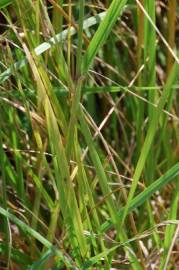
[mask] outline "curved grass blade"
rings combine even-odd
[[[104,195],[112,193],[110,188],[108,184],[108,180],[103,168],[101,161],[97,152],[94,146],[94,145],[90,131],[86,122],[84,118],[82,110],[81,110],[79,115],[80,115],[81,130],[89,148],[90,155],[93,163],[96,169],[96,173],[98,177],[101,188]],[[111,196],[106,201],[106,203],[108,207],[108,209],[113,221],[117,226],[118,220],[118,219],[116,215],[116,206]]]
[[[19,264],[22,270],[26,270],[27,269],[27,265],[33,264],[32,263],[32,259],[27,255],[23,252],[18,249],[14,248],[11,248],[11,260],[17,263],[18,263],[18,266]],[[1,256],[4,255],[6,247],[4,243],[1,243],[0,246],[0,252]]]
[[[69,33],[69,30],[71,36],[75,34],[76,33],[76,29],[74,27],[70,27],[72,28],[67,29],[51,38],[50,38],[48,42],[44,42],[34,49],[36,55],[38,56],[45,52],[51,48],[55,45],[65,40],[67,37]],[[0,84],[7,80],[12,74],[13,74],[14,70],[18,70],[25,66],[27,63],[27,59],[25,58],[17,62],[0,74]],[[102,12],[95,16],[91,17],[87,19],[83,22],[83,30],[87,29],[103,20],[105,16],[106,12]]]
[[[79,114],[79,118],[83,135],[89,148],[90,156],[93,163],[96,169],[96,173],[98,177],[101,188],[104,195],[108,194],[112,194],[111,190],[108,185],[108,179],[103,167],[102,163],[94,145],[91,134],[83,114],[83,113],[82,109]],[[111,217],[115,225],[117,231],[117,235],[122,243],[126,241],[126,236],[124,232],[125,231],[119,231],[118,221],[117,208],[115,202],[111,196],[105,200]],[[128,253],[128,255],[130,262],[133,262],[132,269],[136,270],[140,270],[141,268],[139,263],[136,257],[133,252],[134,251],[132,251]],[[128,249],[132,250],[131,248]]]
[[[128,244],[137,240],[145,238],[151,234],[153,230],[162,226],[165,226],[173,224],[173,225],[177,225],[179,224],[179,220],[168,220],[160,224],[157,224],[156,226],[149,230],[142,232],[144,233],[139,234],[134,237],[129,239],[123,243],[121,244],[116,244],[116,245],[101,253],[93,257],[89,260],[83,263],[83,266],[82,264],[81,269],[85,270],[89,268],[93,265],[97,263],[100,260],[104,260],[104,256],[106,256],[108,255],[117,249],[121,247],[127,246]],[[130,250],[129,251],[130,253]]]
[[[159,100],[158,105],[155,111],[153,111],[152,118],[150,122],[148,130],[141,152],[140,156],[138,160],[134,174],[133,180],[129,193],[128,200],[126,204],[125,209],[120,223],[121,227],[126,217],[128,210],[128,208],[135,193],[139,179],[140,179],[145,164],[156,133],[160,117],[169,95],[172,90],[172,86],[176,81],[178,76],[179,66],[176,62],[172,69],[169,77],[164,88],[162,95]]]
[[[171,239],[173,239],[174,231],[175,231],[175,227],[174,225],[170,225],[169,227],[168,225],[165,231],[165,237],[163,243],[163,253],[160,264],[159,269],[160,270],[161,270],[165,269],[168,263],[167,262],[167,257],[170,247],[171,243]],[[177,218],[177,214],[179,198],[179,179],[177,176],[176,183],[176,189],[174,190],[171,207],[170,206],[169,218],[171,219],[175,219]]]
[[[29,270],[36,270],[43,269],[40,267],[44,267],[47,262],[55,255],[56,255],[55,249],[48,249],[42,256],[41,258],[31,265],[28,269]]]
[[[48,249],[49,249],[53,250],[54,248],[56,254],[59,258],[60,259],[69,266],[72,266],[71,262],[69,260],[60,250],[55,248],[48,240],[39,233],[23,222],[13,214],[12,214],[7,210],[6,210],[1,207],[0,208],[0,215],[1,215],[7,218],[17,225],[24,233],[29,235],[33,237],[37,240]]]
[[[24,233],[28,234],[35,238],[36,239],[42,244],[46,247],[49,248],[53,247],[52,246],[52,244],[48,241],[40,234],[36,231],[34,230],[26,224],[19,219],[14,215],[9,212],[10,211],[3,209],[1,206],[0,208],[0,214],[5,217],[12,221],[13,222],[19,227],[20,227],[23,232],[24,230]]]
[[[84,56],[82,60],[81,67],[81,73],[85,76],[88,71],[88,70],[98,51],[107,39],[112,30],[112,28],[117,20],[120,12],[121,12],[125,5],[127,1],[128,0],[122,0],[119,4],[119,0],[113,0],[106,14],[104,19],[98,28],[94,35]],[[73,139],[75,126],[76,123],[79,106],[80,101],[83,82],[83,75],[79,80],[77,85],[75,94],[72,105],[71,114],[68,131],[67,136],[67,144],[66,151],[68,160],[69,160],[71,156]]]
[[[129,205],[127,212],[127,214],[134,210],[136,208],[141,205],[146,201],[157,191],[169,183],[178,175],[179,175],[179,163],[177,163],[162,176],[154,182],[142,192],[133,199],[132,200]],[[111,218],[110,220],[104,223],[101,228],[103,232],[109,229],[113,224]],[[121,218],[124,213],[125,209],[125,207],[123,207],[118,213],[118,217]]]
[[[0,9],[3,8],[4,8],[12,3],[12,0],[1,0],[0,3]]]
[[[122,1],[117,0],[113,0],[108,10],[104,19],[98,28],[91,42],[90,43],[88,48],[84,56],[83,62],[82,65],[82,73],[85,74],[88,70],[96,55],[100,48],[104,43],[107,39],[112,30],[112,28],[117,20],[119,15],[121,14],[127,2],[127,0],[120,0]]]

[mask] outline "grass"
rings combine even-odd
[[[177,37],[178,5],[176,0],[172,0],[167,2],[140,0],[87,1],[35,0],[0,1],[1,44],[0,57],[0,182],[1,186],[0,197],[0,269],[53,269],[147,269],[178,269],[179,262],[178,249],[179,211],[178,207],[179,191],[179,125],[178,96],[179,68]]]

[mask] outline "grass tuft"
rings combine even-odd
[[[178,37],[178,4],[176,0],[165,1],[143,0],[70,1],[56,0],[0,0],[0,22],[1,26],[0,51],[0,213],[1,220],[0,233],[0,269],[44,270],[49,269],[97,269],[108,270],[113,269],[158,270],[178,269],[178,263],[179,199],[179,109],[179,66],[177,41]]]

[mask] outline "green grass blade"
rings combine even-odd
[[[40,259],[33,264],[34,265],[29,266],[28,270],[38,270],[46,268],[46,265],[45,265],[50,259],[56,255],[55,249],[49,249],[40,257],[42,258],[38,258]]]
[[[55,249],[55,251],[57,255],[58,256],[66,263],[71,266],[71,263],[68,258],[64,256],[62,252],[58,249],[54,248],[53,246],[48,240],[35,230],[34,230],[29,226],[23,222],[13,214],[12,214],[7,210],[6,210],[1,207],[0,208],[0,214],[5,217],[12,221],[15,224],[26,234],[30,236],[31,236],[37,240],[44,246],[48,249]]]
[[[2,131],[0,131],[0,167],[2,182],[2,204],[5,209],[7,209],[7,177],[5,171],[5,169],[6,165],[7,167],[5,154],[2,145],[3,145],[2,136]],[[4,242],[6,243],[5,248],[5,255],[7,258],[8,264],[9,266],[9,260],[11,251],[10,242],[10,237],[9,222],[8,217],[4,216],[2,222],[2,231],[4,235]]]
[[[104,19],[101,23],[96,32],[93,38],[90,43],[88,48],[84,56],[82,68],[82,73],[84,74],[87,72],[95,57],[100,48],[104,43],[107,39],[109,35],[112,30],[112,28],[116,22],[119,16],[122,12],[127,2],[127,0],[113,0],[110,6],[107,11],[106,15]]]
[[[81,129],[84,137],[89,148],[90,156],[94,166],[95,166],[96,170],[96,172],[100,186],[104,196],[108,194],[112,194],[111,190],[108,184],[108,179],[104,170],[103,171],[103,166],[94,145],[91,134],[83,114],[83,110],[80,110],[79,116],[81,125]],[[110,196],[106,198],[106,202],[110,215],[117,230],[117,235],[122,243],[125,242],[126,238],[125,232],[119,230],[119,218],[117,214],[117,208],[114,199]],[[133,262],[132,268],[138,270],[136,269],[141,270],[140,265],[136,257],[133,252],[134,251],[132,251],[128,253],[128,255],[130,262]]]
[[[71,36],[75,34],[77,30],[72,27],[70,29],[71,30],[67,29],[65,30],[51,38],[50,38],[48,42],[44,42],[34,49],[36,55],[38,56],[42,54],[50,49],[57,44],[63,41],[67,38],[68,34],[68,31],[70,31],[70,34]],[[12,67],[11,67],[7,69],[2,73],[0,75],[0,84],[6,81],[14,72],[14,70],[18,70],[25,66],[27,63],[27,59],[23,59],[13,64]],[[83,30],[85,30],[98,23],[104,19],[106,12],[102,12],[96,16],[91,17],[87,19],[83,22]]]
[[[79,27],[78,36],[78,40],[77,57],[77,61],[76,68],[77,76],[79,77],[81,73],[81,68],[82,52],[82,47],[83,43],[82,45],[83,39],[83,30],[84,14],[84,9],[85,1],[83,0],[79,0],[79,24],[78,29]]]
[[[176,55],[177,31],[177,0],[168,1],[167,8],[157,4],[155,0],[107,0],[103,1],[65,0],[0,0],[0,35],[0,89],[0,215],[2,222],[0,233],[0,263],[3,268],[36,269],[97,269],[106,270],[119,268],[123,269],[146,270],[153,261],[153,249],[158,254],[157,265],[160,270],[177,266],[176,227],[178,223],[179,166],[178,159],[179,130],[178,126],[179,82],[179,61]]]
[[[167,254],[168,254],[171,242],[171,240],[173,237],[174,232],[176,227],[173,225],[168,225],[165,232],[165,237],[163,245],[164,250],[163,252],[163,256],[162,256],[160,265],[159,269],[162,270],[164,269],[164,266],[166,266]],[[169,214],[169,219],[172,220],[177,218],[177,214],[179,199],[179,177],[177,177],[176,182],[176,188],[173,193],[173,197],[171,206]]]
[[[125,219],[126,215],[128,211],[128,208],[133,197],[135,193],[136,188],[145,164],[147,158],[152,144],[153,142],[159,121],[160,116],[169,95],[170,94],[172,85],[176,82],[178,76],[179,70],[179,64],[175,63],[165,86],[157,107],[152,116],[152,119],[150,123],[144,144],[142,148],[140,156],[134,173],[132,185],[129,194],[127,203],[125,207],[125,210],[122,217],[121,221],[121,225],[122,225]]]
[[[64,218],[67,224],[66,225],[73,230],[73,235],[77,237],[82,254],[86,254],[87,247],[83,232],[83,227],[77,203],[72,184],[70,177],[69,169],[65,152],[62,141],[61,136],[58,129],[55,116],[52,109],[51,105],[48,98],[45,103],[45,108],[50,142],[53,154],[54,154],[54,162],[56,162],[55,168],[57,172],[56,174],[57,178],[57,185],[60,197],[61,207]],[[67,187],[68,184],[68,189]]]
[[[84,135],[86,141],[89,148],[91,158],[96,169],[96,173],[97,173],[100,185],[103,192],[104,196],[107,194],[111,194],[111,190],[108,185],[108,180],[106,175],[103,169],[103,167],[98,155],[97,151],[95,149],[94,144],[92,140],[92,137],[89,130],[88,126],[85,121],[82,110],[80,112],[80,121],[83,135]],[[116,210],[117,210],[113,200],[111,196],[106,200],[110,214],[112,218],[113,222],[117,224],[118,220],[116,214]]]
[[[177,163],[163,175],[160,178],[155,181],[148,187],[142,192],[133,199],[132,200],[129,205],[127,214],[132,211],[139,206],[149,199],[157,190],[159,190],[166,185],[172,181],[179,173],[179,163]],[[111,221],[107,221],[109,222],[104,223],[102,227],[102,231],[105,231],[110,228],[112,224]],[[126,210],[124,206],[118,213],[118,217],[121,218]]]
[[[127,1],[128,0],[123,0],[119,2],[118,0],[113,0],[113,1],[108,10],[104,19],[100,25],[88,47],[88,48],[82,60],[82,62],[80,66],[82,66],[82,75],[85,75],[88,70],[98,51],[101,46],[102,46],[112,30],[112,28],[115,23],[116,22],[120,12],[121,12],[125,5]],[[78,83],[76,87],[76,90],[72,106],[71,115],[68,131],[67,140],[67,151],[66,149],[68,159],[70,159],[72,150],[72,145],[74,133],[77,117],[80,99],[81,97],[81,90],[83,83],[82,78],[80,78]]]
[[[0,214],[5,217],[7,218],[13,222],[25,233],[29,235],[30,235],[36,239],[47,248],[51,248],[52,246],[52,244],[41,235],[41,234],[34,230],[29,226],[23,222],[18,218],[14,215],[9,212],[10,211],[3,209],[1,206],[0,208]]]
[[[0,9],[5,7],[9,5],[14,1],[11,0],[1,0],[0,3]]]
[[[21,251],[17,248],[12,248],[11,251],[11,259],[15,262],[20,266],[22,270],[27,270],[27,265],[31,265],[32,263],[32,259],[27,255],[23,252]],[[0,244],[0,254],[3,255],[4,255],[4,251],[6,248],[4,244]]]

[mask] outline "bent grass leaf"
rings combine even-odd
[[[41,234],[34,230],[29,226],[23,222],[18,218],[14,215],[9,212],[10,211],[3,209],[1,206],[0,208],[0,214],[5,217],[12,221],[14,223],[25,233],[30,235],[36,239],[42,244],[49,249],[50,248],[52,247],[52,244],[41,235]]]
[[[66,151],[68,160],[70,159],[72,150],[72,145],[75,127],[79,106],[81,96],[81,92],[83,83],[83,77],[85,76],[97,53],[100,48],[104,43],[107,39],[112,30],[113,25],[114,25],[118,18],[119,14],[122,10],[126,4],[127,0],[121,0],[119,4],[119,0],[113,0],[105,16],[103,21],[102,21],[94,35],[82,60],[80,64],[82,76],[79,80],[77,84],[75,94],[72,105],[70,121],[68,130],[67,139],[67,149]]]
[[[38,56],[42,54],[57,44],[63,41],[67,38],[69,31],[71,36],[75,34],[76,34],[76,30],[74,27],[70,27],[70,29],[67,29],[58,34],[51,38],[50,38],[48,42],[44,42],[34,49],[35,54]],[[10,67],[0,74],[0,84],[7,80],[14,72],[14,70],[18,70],[25,66],[27,63],[27,59],[25,58],[15,63]],[[84,21],[83,26],[83,30],[85,30],[98,23],[104,19],[106,12],[102,12],[97,15],[89,18]]]
[[[121,244],[117,244],[116,242],[116,245],[110,248],[103,252],[102,252],[96,256],[93,257],[89,260],[83,263],[83,266],[82,264],[81,269],[85,270],[89,268],[93,265],[97,263],[99,261],[104,259],[104,257],[108,255],[117,249],[128,245],[128,244],[133,242],[137,240],[143,239],[150,235],[151,235],[152,231],[156,229],[158,227],[164,226],[172,224],[174,225],[178,225],[179,224],[179,220],[167,220],[167,221],[161,224],[157,224],[156,226],[151,229],[140,234],[135,236],[135,237],[129,239],[123,243]]]
[[[141,205],[151,197],[155,192],[159,190],[163,187],[169,183],[178,175],[179,175],[179,163],[177,163],[163,175],[158,179],[155,181],[142,192],[133,199],[131,201],[128,207],[127,214],[129,213]],[[101,228],[103,232],[109,229],[113,225],[112,220],[109,220],[102,225]],[[124,207],[118,212],[118,216],[120,219],[123,215],[125,210],[125,207]]]
[[[139,159],[137,163],[133,178],[133,180],[128,197],[128,198],[122,218],[120,222],[121,226],[123,224],[127,214],[129,206],[134,195],[139,180],[149,153],[151,147],[156,133],[160,117],[161,114],[166,102],[169,95],[172,90],[172,86],[176,81],[178,76],[179,70],[179,64],[175,63],[172,69],[169,77],[164,87],[164,89],[162,95],[159,100],[157,108],[153,111],[152,117],[148,130],[141,152]]]
[[[0,9],[1,9],[9,5],[14,1],[12,0],[1,0],[0,3]]]
[[[55,249],[48,249],[41,257],[41,258],[29,267],[28,270],[38,270],[42,269],[41,267],[45,268],[45,264],[53,257],[56,255]]]
[[[90,43],[88,48],[84,56],[82,66],[82,73],[84,74],[87,72],[101,46],[102,46],[107,39],[112,30],[112,29],[118,18],[125,6],[127,2],[127,0],[120,0],[122,1],[117,0],[113,0],[110,6],[107,11],[106,15],[104,19],[101,23],[96,32]]]
[[[15,248],[11,247],[11,259],[15,262],[19,264],[22,270],[26,270],[27,269],[26,266],[32,264],[32,259],[27,255],[23,252],[21,251],[17,248]],[[3,245],[1,242],[0,247],[0,253],[2,256],[5,252],[6,247],[4,243]]]
[[[95,166],[96,172],[100,186],[104,196],[107,194],[113,194],[108,184],[108,179],[102,165],[101,161],[94,145],[92,137],[89,129],[84,116],[83,113],[82,109],[81,109],[79,114],[79,118],[83,135],[89,148],[90,156],[94,166]],[[118,227],[119,222],[119,218],[117,214],[117,208],[114,200],[111,195],[110,197],[106,199],[106,203],[111,217],[112,217],[113,223],[115,226],[117,230],[117,235],[122,243],[126,241],[126,236],[124,231],[119,231],[119,225]],[[134,253],[133,252],[131,247],[129,247],[130,252],[128,252],[128,255],[130,262],[133,262],[132,268],[138,270],[136,269],[140,270],[141,268]],[[128,248],[126,248],[126,253],[128,249]]]
[[[1,207],[0,208],[0,214],[5,217],[7,218],[15,224],[26,234],[34,238],[39,241],[39,242],[49,250],[54,250],[55,253],[59,259],[60,260],[61,260],[66,264],[69,266],[72,266],[71,261],[58,249],[53,246],[48,240],[35,230],[33,229],[28,225],[22,221],[13,214],[6,210]]]

